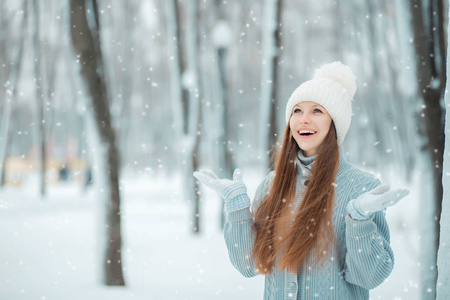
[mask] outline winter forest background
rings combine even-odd
[[[389,279],[371,292],[371,299],[430,299],[450,297],[449,252],[449,165],[444,166],[444,129],[447,44],[448,2],[443,0],[315,1],[268,0],[260,1],[190,0],[146,0],[122,1],[100,0],[0,0],[0,179],[0,299],[262,299],[263,277],[245,279],[230,265],[222,235],[222,202],[216,195],[194,181],[193,170],[208,168],[227,178],[237,166],[241,169],[251,197],[270,167],[269,157],[285,129],[284,109],[291,92],[302,82],[311,78],[315,69],[324,63],[339,60],[351,66],[358,80],[352,125],[343,147],[348,161],[375,174],[393,187],[408,187],[412,193],[396,206],[387,210],[396,265]],[[440,233],[441,239],[439,266],[437,259]],[[448,143],[445,157],[450,155]]]

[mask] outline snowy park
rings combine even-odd
[[[24,188],[7,188],[0,191],[0,237],[3,242],[1,253],[1,298],[10,300],[107,299],[232,299],[253,300],[262,299],[263,276],[247,279],[234,269],[230,263],[220,227],[219,216],[220,201],[214,193],[206,190],[201,212],[203,233],[195,236],[189,229],[190,208],[181,195],[181,191],[173,186],[180,186],[180,176],[168,177],[154,177],[143,175],[126,177],[121,183],[124,207],[122,216],[124,240],[122,250],[127,287],[106,287],[100,284],[101,267],[100,260],[102,250],[98,242],[101,235],[101,225],[97,220],[101,210],[95,194],[91,189],[85,190],[77,184],[68,184],[49,187],[48,195],[45,200],[36,199],[37,178],[30,178]],[[410,196],[402,203],[388,211],[387,217],[391,227],[391,241],[396,259],[394,271],[387,281],[371,292],[371,299],[419,299],[419,258],[420,236],[418,232],[418,197]],[[257,175],[251,169],[242,172],[249,187],[249,194],[253,195],[258,184]],[[411,195],[417,195],[417,189],[411,185]]]
[[[99,0],[0,0],[0,300],[149,300],[199,300],[206,299],[245,300],[335,299],[407,300],[450,299],[450,179],[449,6],[448,0],[312,1],[143,0],[125,1]],[[258,263],[262,269],[246,267],[254,277],[241,275],[243,263]],[[327,251],[322,266],[310,273],[313,260]],[[277,268],[279,260],[287,263],[285,268]],[[315,282],[327,283],[318,289]]]

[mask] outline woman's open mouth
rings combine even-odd
[[[309,138],[315,135],[318,132],[307,130],[301,130],[297,132],[299,133],[297,134],[299,134],[301,138]]]

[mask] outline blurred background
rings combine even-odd
[[[379,287],[371,291],[371,299],[436,299],[436,257],[441,213],[444,139],[444,96],[446,73],[448,2],[442,0],[316,1],[268,0],[261,1],[191,0],[0,0],[0,229],[0,298],[5,300],[26,299],[263,299],[264,277],[245,279],[230,264],[222,235],[222,199],[195,181],[192,172],[200,168],[211,168],[221,177],[230,177],[236,166],[241,169],[251,197],[271,167],[270,156],[279,144],[285,128],[285,105],[292,91],[304,81],[312,78],[315,69],[323,64],[338,60],[350,66],[356,76],[358,89],[354,98],[352,125],[342,148],[349,162],[374,174],[392,187],[410,188],[411,194],[387,212],[396,264],[392,275]]]

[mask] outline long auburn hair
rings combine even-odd
[[[268,194],[258,205],[257,209],[253,209],[254,225],[256,236],[252,254],[258,272],[262,274],[270,274],[276,266],[281,270],[286,269],[293,273],[297,273],[298,268],[303,264],[310,254],[314,255],[316,262],[323,262],[328,255],[328,250],[334,239],[332,219],[335,191],[335,181],[339,165],[339,152],[335,127],[332,121],[328,134],[318,149],[317,156],[311,171],[312,176],[307,186],[306,192],[295,214],[290,213],[294,207],[296,184],[296,167],[297,153],[300,149],[294,139],[288,122],[286,127],[281,148],[275,156],[275,175]]]

